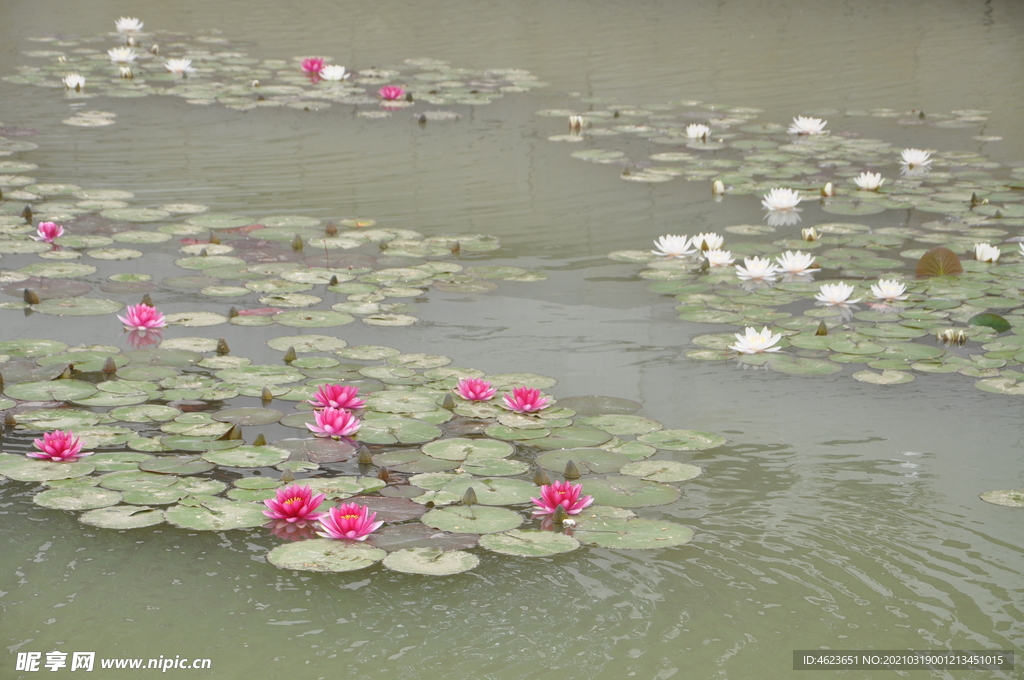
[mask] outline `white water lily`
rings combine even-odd
[[[685,129],[686,137],[690,139],[705,139],[711,134],[711,129],[709,126],[702,124],[689,124]]]
[[[715,249],[704,251],[709,267],[718,267],[731,265],[734,261],[731,255],[731,251]]]
[[[765,326],[759,333],[754,327],[746,327],[744,333],[740,333],[734,334],[737,340],[736,344],[730,346],[729,348],[741,354],[752,354],[779,351],[781,348],[775,346],[781,338],[781,333],[774,334]]]
[[[768,193],[763,196],[762,203],[763,207],[768,210],[781,212],[786,211],[795,210],[802,199],[798,192],[794,190],[786,188],[773,188]]]
[[[568,119],[570,131],[575,132],[580,132],[587,124],[587,119],[580,115],[570,115]]]
[[[128,66],[120,66],[120,77],[123,79],[133,79],[134,75],[132,69]]]
[[[821,197],[835,197],[835,191],[834,186],[832,182],[827,182],[820,191]]]
[[[67,89],[71,89],[79,91],[85,86],[85,78],[79,74],[73,73],[65,76],[62,81]]]
[[[871,286],[871,293],[877,299],[885,301],[905,300],[909,296],[905,295],[906,285],[896,280],[889,280],[881,279],[878,283]]]
[[[862,190],[874,191],[879,189],[884,182],[881,173],[873,173],[865,171],[859,174],[857,177],[853,178],[853,182]]]
[[[922,150],[911,148],[902,150],[900,163],[904,166],[904,170],[910,170],[918,168],[923,168],[927,166],[932,162],[930,158],[930,151]]]
[[[138,55],[135,51],[128,47],[116,47],[108,50],[108,55],[112,63],[131,63],[135,61]]]
[[[699,233],[691,239],[691,245],[698,250],[716,250],[720,249],[724,242],[723,237],[716,233]]]
[[[768,259],[753,256],[744,258],[744,265],[736,265],[736,271],[737,275],[741,280],[748,281],[761,281],[770,282],[776,279],[778,272],[778,267]]]
[[[329,81],[342,81],[348,79],[351,75],[351,73],[346,71],[345,67],[340,65],[331,64],[325,65],[319,74],[322,79]]]
[[[140,32],[142,30],[144,23],[137,18],[129,17],[121,17],[115,21],[115,27],[118,33],[124,33],[128,34]]]
[[[684,235],[665,235],[660,237],[654,242],[658,249],[651,251],[655,254],[664,257],[673,258],[677,258],[692,254],[696,251],[690,245],[690,241],[688,237]]]
[[[808,241],[816,241],[820,239],[820,234],[815,227],[809,227],[801,230],[801,236],[803,240]]]
[[[776,258],[780,269],[783,273],[790,274],[804,274],[811,268],[818,269],[814,265],[815,257],[807,253],[800,251],[793,252],[787,251]]]
[[[978,261],[994,263],[999,259],[1001,252],[999,248],[987,243],[979,243],[974,246],[975,259]]]
[[[815,135],[826,134],[824,128],[827,122],[819,118],[796,116],[788,130],[789,133],[803,135]]]
[[[191,66],[191,59],[183,58],[181,59],[168,59],[165,63],[165,68],[171,73],[179,75],[185,75],[193,73],[197,70]]]
[[[826,306],[849,305],[857,303],[860,299],[849,299],[854,290],[853,286],[843,282],[832,284],[822,284],[819,293],[815,294],[815,299]]]
[[[712,190],[714,196],[719,197],[725,193],[725,186],[723,180],[714,180]]]

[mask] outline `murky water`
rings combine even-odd
[[[334,3],[140,2],[128,8],[94,0],[73,3],[7,0],[0,7],[0,74],[13,73],[31,35],[105,32],[122,13],[187,34],[215,28],[260,59],[324,53],[356,68],[430,56],[462,67],[526,68],[551,86],[469,109],[458,122],[423,126],[402,114],[383,121],[359,119],[336,107],[320,112],[195,107],[173,97],[89,102],[119,115],[109,128],[81,129],[60,124],[73,109],[57,91],[0,82],[2,124],[33,128],[38,149],[17,156],[37,164],[40,181],[132,190],[143,205],[190,201],[241,215],[300,214],[329,220],[357,216],[425,233],[480,232],[499,236],[504,246],[485,261],[547,271],[545,282],[507,283],[488,295],[430,293],[417,307],[420,325],[390,329],[351,324],[337,331],[347,341],[441,354],[488,372],[530,371],[559,378],[555,395],[606,394],[641,401],[646,414],[667,426],[721,432],[731,443],[709,452],[673,456],[705,467],[705,476],[684,485],[682,501],[643,512],[691,525],[698,536],[686,546],[660,551],[584,550],[553,558],[493,560],[474,572],[446,578],[413,577],[377,569],[335,576],[277,570],[262,559],[274,540],[240,531],[214,535],[161,528],[118,533],[84,528],[75,516],[32,506],[33,486],[8,482],[1,489],[4,545],[0,577],[3,638],[11,651],[95,651],[102,657],[209,657],[213,677],[324,678],[344,673],[352,677],[790,678],[793,649],[1020,649],[1024,644],[1024,532],[1021,511],[982,503],[984,490],[1024,487],[1019,398],[980,392],[963,375],[930,375],[894,389],[862,384],[845,375],[805,379],[684,358],[693,336],[728,329],[680,322],[672,298],[648,293],[633,267],[605,258],[614,249],[645,249],[659,234],[705,232],[762,220],[753,196],[713,203],[707,184],[677,180],[660,184],[623,182],[617,171],[570,158],[571,148],[546,139],[564,132],[564,120],[535,116],[537,110],[573,106],[572,92],[643,107],[688,99],[765,109],[758,120],[780,122],[813,109],[989,110],[987,123],[973,131],[898,126],[886,118],[830,116],[830,127],[917,148],[980,152],[1000,163],[1023,160],[1024,6],[1015,2],[585,3]],[[47,337],[86,343],[116,343],[107,316],[78,321],[3,311],[0,338]],[[257,361],[276,361],[262,329],[217,327],[233,348]],[[135,261],[136,270],[178,276],[171,247],[161,257]],[[174,293],[160,307],[169,312],[224,307]],[[934,677],[1013,677],[979,671],[932,673]],[[827,219],[811,207],[804,224]],[[1003,141],[979,143],[974,135],[999,135]]]

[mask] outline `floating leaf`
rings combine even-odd
[[[628,519],[606,519],[582,519],[574,531],[574,535],[581,543],[619,549],[645,549],[669,547],[685,544],[693,539],[694,531],[688,527],[666,521],[640,518]]]
[[[636,477],[616,475],[586,481],[584,488],[587,494],[593,496],[596,504],[627,508],[633,508],[663,505],[673,502],[679,498],[680,492],[678,488],[664,484],[642,480]]]
[[[630,463],[631,459],[622,454],[599,448],[574,448],[570,449],[549,451],[539,455],[535,459],[536,464],[550,471],[562,473],[569,461],[573,462],[581,473],[603,474],[617,472],[625,465]]]
[[[405,573],[429,575],[448,575],[460,573],[473,569],[479,564],[479,558],[473,554],[457,550],[445,551],[437,547],[418,547],[398,550],[387,555],[383,560],[383,565],[391,570]]]
[[[164,512],[166,522],[185,529],[219,531],[260,526],[266,523],[267,518],[262,512],[265,508],[264,504],[213,498],[206,498],[198,505],[193,506],[183,505],[175,505]]]
[[[12,454],[0,454],[0,474],[18,481],[35,482],[70,479],[80,477],[91,474],[95,469],[94,464],[87,462],[77,462],[73,463],[45,461]]]
[[[989,503],[1010,507],[1024,507],[1024,489],[1017,489],[1015,490],[995,490],[986,492],[980,495],[981,499]]]
[[[185,475],[200,474],[215,468],[214,464],[200,459],[196,456],[164,456],[156,458],[150,458],[138,464],[138,470],[162,474]]]
[[[385,526],[379,529],[369,536],[366,542],[378,548],[392,552],[401,549],[423,547],[435,547],[444,550],[460,550],[474,548],[477,544],[478,535],[472,534],[463,534],[444,532],[419,523]]]
[[[164,514],[163,510],[145,507],[129,506],[113,506],[89,511],[79,517],[79,521],[85,524],[107,529],[122,530],[152,526],[164,522]]]
[[[703,471],[699,466],[672,461],[658,460],[643,460],[625,465],[619,470],[620,474],[625,475],[639,477],[645,480],[659,482],[678,482],[687,481],[701,475]]]
[[[616,436],[644,434],[663,429],[662,424],[650,419],[631,415],[607,414],[580,418],[579,422],[600,429]],[[559,402],[559,406],[564,406],[563,402]]]
[[[926,252],[919,260],[914,275],[921,278],[959,274],[963,272],[959,257],[951,250],[943,246],[938,246]]]
[[[202,455],[202,459],[221,466],[241,468],[254,467],[267,467],[276,465],[288,459],[290,455],[289,450],[272,446],[240,446],[224,451],[208,451]]]
[[[1000,333],[1010,330],[1011,326],[1009,322],[1003,317],[997,314],[991,313],[981,313],[973,316],[967,321],[967,325],[988,327]]]
[[[443,487],[442,491],[462,497],[468,488],[473,488],[479,504],[489,506],[523,504],[529,503],[531,497],[539,493],[538,488],[532,483],[521,480],[500,478],[494,479],[473,477],[469,475],[461,475]]]
[[[504,458],[512,454],[515,450],[512,445],[504,442],[487,439],[449,438],[435,441],[422,445],[421,450],[430,457],[453,461],[461,461],[472,455],[476,458]]]
[[[654,446],[660,449],[689,451],[696,450],[705,450],[724,445],[727,440],[723,437],[714,433],[691,430],[663,430],[643,435],[637,438],[638,441]]]
[[[382,560],[388,554],[384,551],[359,542],[321,538],[279,545],[268,553],[267,560],[279,568],[319,572],[346,572],[366,568]]]
[[[430,510],[421,519],[422,523],[428,526],[455,533],[466,533],[481,534],[502,532],[517,528],[523,521],[523,517],[517,512],[504,508],[489,506],[454,506]]]
[[[120,502],[122,496],[119,492],[91,486],[67,486],[52,489],[38,493],[32,498],[36,504],[47,508],[63,510],[85,510],[105,507],[115,505]]]
[[[580,542],[571,536],[551,531],[523,530],[514,529],[505,533],[488,534],[481,537],[479,542],[481,546],[497,553],[522,557],[543,557],[572,551],[580,546]]]

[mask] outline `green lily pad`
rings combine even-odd
[[[272,349],[284,352],[292,348],[298,353],[321,352],[335,352],[348,346],[344,340],[330,336],[312,334],[306,335],[279,336],[268,340],[266,344]]]
[[[1010,507],[1024,507],[1024,489],[1017,489],[1015,490],[994,490],[986,492],[980,495],[981,499],[989,503]]]
[[[373,463],[380,467],[384,467],[397,472],[413,474],[439,472],[456,469],[459,465],[459,461],[443,460],[430,457],[418,450],[397,450],[373,455]]]
[[[159,474],[142,471],[137,470],[116,471],[100,476],[99,481],[100,485],[109,489],[119,491],[157,489],[171,486],[177,482],[179,478],[171,474]]]
[[[576,466],[581,474],[604,474],[618,472],[623,466],[633,461],[623,454],[599,448],[574,448],[549,451],[537,456],[534,462],[545,469],[560,473],[564,471],[568,462],[572,461]]]
[[[299,382],[305,379],[305,375],[297,369],[289,366],[271,365],[251,365],[242,367],[217,371],[214,375],[220,380],[242,386],[272,386]]]
[[[1001,333],[1010,330],[1011,326],[1009,322],[1003,317],[997,314],[991,313],[983,313],[972,316],[966,323],[972,326],[982,326],[991,328],[997,332]]]
[[[383,346],[361,345],[351,346],[336,352],[337,355],[347,359],[358,360],[376,360],[383,359],[401,354],[400,350],[394,348]]]
[[[599,429],[617,436],[630,435],[639,435],[663,429],[662,424],[650,419],[631,415],[608,414],[580,418],[579,422]],[[558,406],[565,406],[560,401]]]
[[[261,467],[267,467],[276,465],[288,459],[290,455],[289,450],[273,446],[254,446],[248,445],[221,451],[208,451],[202,455],[202,459],[221,466],[238,468]]]
[[[180,410],[172,407],[155,404],[146,404],[135,406],[128,406],[112,409],[109,415],[123,422],[145,423],[164,422],[170,421],[181,414]]]
[[[619,549],[646,549],[670,547],[684,544],[692,540],[694,533],[689,527],[666,521],[640,518],[628,519],[606,519],[596,518],[582,520],[574,531],[574,535],[581,543]]]
[[[612,438],[608,432],[594,428],[583,426],[572,426],[560,428],[552,428],[548,437],[531,441],[531,446],[546,449],[556,449],[590,447],[598,446]]]
[[[212,418],[217,421],[235,424],[242,426],[252,426],[265,425],[277,422],[284,416],[283,412],[273,409],[254,407],[242,407],[222,410],[212,414]]]
[[[78,520],[85,524],[107,529],[122,530],[152,526],[164,522],[164,514],[163,510],[145,507],[129,506],[123,506],[119,505],[92,510],[81,515]]]
[[[367,407],[374,411],[388,413],[410,413],[432,411],[438,407],[437,401],[433,395],[415,392],[386,390],[374,393],[367,398]]]
[[[912,381],[915,379],[913,375],[903,371],[886,369],[878,373],[868,370],[858,371],[852,374],[853,378],[859,381],[879,385],[889,385],[904,384]]]
[[[644,460],[624,465],[619,472],[623,475],[634,476],[650,481],[659,482],[678,482],[687,481],[701,475],[703,471],[699,466],[672,461],[658,460]]]
[[[434,458],[453,461],[462,461],[471,456],[477,459],[482,458],[493,458],[500,459],[511,455],[515,450],[513,446],[505,442],[487,439],[449,438],[434,441],[423,445],[420,449],[426,454]]]
[[[439,548],[445,550],[457,550],[474,548],[477,544],[478,536],[473,534],[454,534],[434,529],[420,523],[407,524],[386,526],[382,527],[369,536],[366,542],[378,548],[391,552],[407,548],[428,547]]]
[[[142,461],[137,468],[143,471],[162,474],[185,475],[200,474],[212,470],[215,466],[211,463],[201,460],[196,456],[162,456]]]
[[[942,246],[938,246],[926,252],[918,262],[915,274],[916,278],[942,276],[962,273],[963,269],[958,256],[950,249]]]
[[[42,491],[34,496],[33,500],[36,504],[47,508],[63,510],[87,510],[115,505],[120,502],[122,496],[119,492],[92,486],[68,486]]]
[[[98,453],[89,457],[88,461],[96,467],[96,471],[103,472],[107,472],[138,469],[138,463],[148,460],[153,457],[147,453],[127,452],[114,452],[112,453]]]
[[[179,325],[189,327],[201,327],[218,325],[227,323],[229,319],[223,315],[211,312],[185,312],[165,315],[166,322],[170,325]]]
[[[459,475],[459,477],[446,484],[441,491],[463,496],[468,488],[472,487],[477,497],[479,504],[489,506],[522,504],[529,503],[531,497],[539,493],[537,486],[530,482],[522,480],[499,478],[495,479],[471,477],[470,475]]]
[[[0,454],[0,474],[17,481],[36,482],[77,478],[90,474],[95,470],[95,466],[89,462],[76,462],[72,463],[62,462],[45,461],[12,454]]]
[[[495,533],[515,529],[523,523],[523,516],[519,513],[505,508],[489,506],[465,506],[459,505],[431,510],[421,518],[421,522],[428,526],[455,533],[465,533],[480,534]]]
[[[504,533],[490,534],[481,537],[479,543],[483,547],[497,553],[522,557],[543,557],[573,551],[581,545],[574,537],[551,531],[523,530],[515,529]]]
[[[69,401],[81,399],[91,396],[97,392],[96,386],[90,383],[77,380],[66,379],[62,380],[31,382],[7,385],[3,391],[6,396],[16,399],[28,401]]]
[[[479,559],[476,555],[458,550],[445,551],[437,547],[418,547],[402,549],[388,554],[383,560],[383,565],[391,570],[406,573],[440,576],[461,573],[475,568],[479,563]]]
[[[771,370],[790,375],[810,376],[829,375],[842,371],[842,366],[834,362],[822,359],[805,358],[801,357],[772,356],[767,364]]]
[[[387,553],[383,550],[358,542],[321,538],[290,543],[279,545],[268,553],[267,560],[278,568],[318,572],[347,572],[366,568],[384,559]]]
[[[365,420],[357,435],[359,441],[369,444],[421,444],[441,437],[443,433],[441,429],[434,425],[421,421],[409,418],[390,417],[378,419]]]
[[[517,387],[524,386],[540,390],[547,389],[557,384],[557,380],[547,376],[529,373],[505,373],[491,375],[489,379],[493,386],[500,390]]]
[[[198,505],[175,505],[165,511],[165,518],[168,523],[185,529],[215,531],[220,531],[261,526],[268,520],[262,511],[266,507],[261,503],[228,500],[209,497],[203,499]]]
[[[462,462],[462,469],[469,473],[479,477],[489,477],[514,476],[527,473],[531,466],[524,461],[485,457],[472,454]]]
[[[27,357],[27,358],[52,355],[62,353],[68,348],[67,344],[59,341],[44,339],[17,339],[0,341],[0,353],[18,357]]]
[[[630,476],[612,475],[605,478],[600,478],[586,481],[585,493],[592,496],[597,504],[626,508],[648,507],[667,504],[679,499],[680,493],[679,488]]]
[[[275,322],[283,326],[316,328],[323,327],[333,327],[351,323],[356,319],[352,315],[333,311],[313,310],[301,310],[277,313],[273,318]]]
[[[326,494],[327,498],[339,500],[348,498],[364,492],[364,486],[355,477],[322,477],[320,478],[305,479],[300,483],[311,488],[315,494],[321,493]]]
[[[727,440],[723,437],[713,433],[700,431],[671,429],[642,435],[636,440],[660,449],[689,451],[698,450],[705,450],[724,445]]]

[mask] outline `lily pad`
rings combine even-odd
[[[660,449],[689,451],[698,450],[705,450],[724,445],[727,440],[723,437],[713,433],[700,431],[672,429],[642,435],[636,440]]]
[[[428,526],[455,533],[467,533],[480,534],[495,533],[514,529],[522,524],[523,518],[520,513],[504,508],[489,506],[459,506],[432,509],[421,518],[421,522]]]
[[[321,538],[290,543],[279,545],[268,553],[267,560],[279,568],[318,572],[347,572],[366,568],[384,559],[387,553],[383,550],[358,542]]]
[[[608,414],[580,418],[579,422],[599,429],[617,436],[630,435],[639,435],[663,429],[662,424],[650,419],[631,415]],[[559,402],[559,406],[564,406],[563,402]]]
[[[612,475],[605,478],[600,478],[587,481],[584,487],[586,494],[593,496],[597,504],[626,508],[633,508],[663,505],[673,502],[680,497],[679,488],[630,476]]]
[[[212,414],[214,420],[245,426],[252,426],[265,425],[277,422],[284,416],[283,412],[273,409],[254,407],[243,407],[239,408],[221,410]]]
[[[545,469],[560,473],[564,471],[568,462],[572,461],[576,466],[581,474],[604,474],[618,472],[623,466],[632,462],[630,458],[622,454],[599,448],[575,448],[571,449],[549,451],[537,456],[534,462]]]
[[[215,468],[214,464],[200,459],[196,456],[162,456],[142,461],[137,468],[143,471],[162,474],[185,475],[200,474]]]
[[[352,315],[333,311],[313,310],[302,310],[277,313],[273,318],[275,322],[283,326],[312,328],[319,327],[333,327],[351,323],[356,319]]]
[[[560,428],[552,428],[548,437],[531,441],[531,446],[546,449],[555,449],[589,447],[599,446],[612,438],[611,434],[603,430],[584,426],[572,426]]]
[[[878,373],[868,370],[858,371],[852,374],[853,378],[859,381],[877,385],[889,385],[904,384],[912,381],[916,378],[911,374],[904,371],[885,369]]]
[[[476,459],[483,458],[504,458],[512,454],[515,450],[513,446],[505,442],[488,439],[450,438],[434,441],[424,445],[420,448],[424,453],[434,458],[453,461],[461,461],[472,455]]]
[[[981,499],[989,503],[1010,507],[1024,507],[1024,489],[1017,489],[1015,490],[995,490],[986,492],[980,495]]]
[[[573,534],[581,543],[619,549],[646,549],[670,547],[684,544],[693,539],[694,531],[688,527],[667,521],[641,518],[627,519],[606,519],[597,518],[581,520]]]
[[[658,460],[642,460],[624,465],[619,472],[623,475],[634,476],[650,481],[661,482],[678,482],[687,481],[701,475],[703,471],[699,466],[672,461]]]
[[[1011,327],[1010,323],[1003,317],[997,314],[991,313],[981,313],[973,316],[967,321],[967,325],[989,327],[999,333],[1008,331]]]
[[[366,542],[378,548],[391,552],[402,549],[422,547],[434,547],[446,550],[458,550],[474,548],[477,544],[478,535],[472,534],[458,534],[437,530],[420,523],[383,526],[368,537]]]
[[[202,459],[221,466],[238,468],[261,467],[267,467],[276,465],[288,459],[290,455],[289,450],[273,446],[253,446],[241,446],[223,451],[208,451],[202,455]]]
[[[443,434],[441,429],[434,425],[421,421],[409,418],[390,417],[381,419],[365,420],[357,435],[358,440],[370,444],[418,444],[427,442],[438,438]]]
[[[97,392],[96,386],[87,382],[76,380],[67,379],[62,380],[31,382],[7,385],[4,390],[4,394],[12,398],[29,401],[70,401],[89,397]]]
[[[914,276],[921,277],[928,277],[943,276],[962,273],[963,269],[959,257],[950,249],[942,246],[938,246],[926,252],[918,262]]]
[[[402,549],[388,554],[383,560],[383,565],[391,570],[406,573],[441,576],[461,573],[475,568],[479,563],[479,559],[476,555],[458,550],[445,551],[437,547],[419,547]]]
[[[458,461],[444,460],[430,457],[418,450],[396,450],[374,455],[373,460],[374,464],[380,467],[385,467],[390,470],[403,473],[416,474],[434,472],[441,472],[455,469],[460,466]]]
[[[168,523],[186,529],[216,531],[262,526],[268,520],[262,511],[266,507],[261,503],[236,501],[207,497],[195,505],[175,505],[165,511],[165,518]]]
[[[85,510],[105,507],[115,505],[120,502],[122,496],[119,492],[92,486],[66,486],[40,492],[32,498],[35,503],[43,507],[62,510]]]
[[[95,469],[94,464],[87,462],[76,462],[72,463],[45,461],[12,454],[0,454],[0,474],[18,481],[35,482],[69,479],[81,477],[91,474]]]
[[[473,488],[479,504],[489,506],[523,504],[530,502],[530,498],[539,493],[538,487],[531,482],[521,480],[499,478],[495,479],[473,477],[469,475],[459,475],[459,477],[450,482],[443,487],[442,491],[455,494],[461,497],[469,487]]]
[[[514,529],[507,532],[485,535],[480,538],[479,544],[483,547],[497,553],[522,557],[543,557],[572,551],[580,546],[580,542],[571,536],[551,531],[524,530]]]
[[[152,526],[162,523],[164,519],[164,511],[147,507],[127,506],[118,505],[89,511],[79,517],[79,521],[85,524],[107,529],[122,530]]]
[[[311,334],[305,335],[281,336],[269,339],[266,344],[272,349],[284,352],[292,348],[298,353],[321,352],[335,352],[346,347],[347,343],[343,339],[322,335]]]

